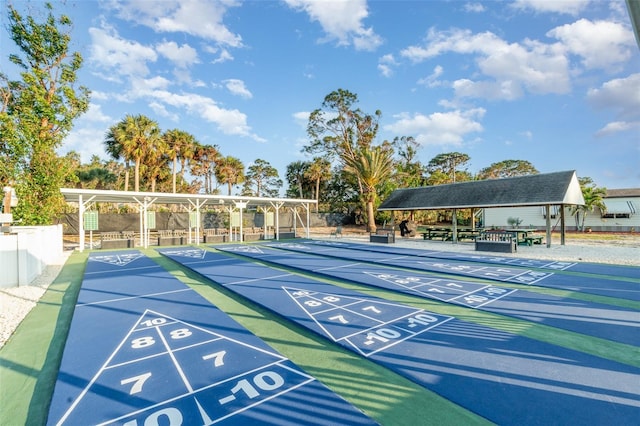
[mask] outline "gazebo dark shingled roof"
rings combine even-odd
[[[426,187],[399,189],[394,191],[380,206],[378,210],[423,210],[479,208],[552,205],[583,205],[584,201],[579,183],[574,170],[559,172],[532,175],[508,178],[464,182]]]

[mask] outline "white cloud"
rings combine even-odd
[[[236,79],[228,79],[223,81],[227,89],[233,94],[244,98],[249,99],[253,97],[252,93],[246,88],[245,84],[242,80]]]
[[[443,85],[438,79],[443,74],[444,70],[442,66],[437,65],[429,76],[418,80],[418,84],[427,86],[428,87],[435,87]]]
[[[484,6],[480,3],[465,3],[464,8],[465,12],[480,13],[485,11],[485,10]]]
[[[116,10],[120,18],[132,21],[149,27],[158,32],[181,32],[213,41],[219,44],[234,47],[242,47],[242,37],[230,31],[223,23],[224,15],[229,8],[239,6],[240,2],[232,0],[209,1],[205,0],[167,0],[150,2],[145,0],[134,0],[128,1],[113,0],[110,4],[111,10]]]
[[[395,123],[385,126],[384,129],[396,134],[413,135],[418,143],[423,145],[438,146],[461,146],[468,134],[482,132],[483,128],[479,121],[485,114],[485,110],[481,108],[477,108],[464,111],[459,110],[448,112],[439,112],[428,115],[417,113],[410,115],[406,113],[394,116],[396,119]]]
[[[601,129],[596,132],[596,136],[603,137],[611,135],[622,132],[628,131],[634,129],[640,129],[640,121],[635,122],[615,121],[607,124]]]
[[[593,22],[586,19],[581,19],[573,23],[557,27],[547,33],[547,36],[556,38],[562,42],[568,52],[580,56],[583,64],[586,68],[613,69],[617,69],[621,64],[629,59],[636,48],[636,43],[632,30],[618,23],[607,21],[597,21]]]
[[[312,21],[317,21],[322,27],[327,36],[327,40],[336,40],[338,44],[346,46],[353,45],[356,50],[372,51],[382,44],[382,38],[376,34],[372,28],[365,28],[362,21],[368,16],[366,0],[338,0],[326,1],[304,0],[284,0],[290,7],[296,10],[306,12]]]
[[[154,49],[136,42],[123,39],[112,29],[89,28],[89,33],[92,40],[92,44],[90,50],[90,59],[93,65],[107,75],[112,74],[131,76],[145,76],[149,74],[148,62],[155,62],[157,59],[157,55]]]
[[[307,127],[310,114],[310,112],[308,111],[302,111],[292,114],[292,115],[294,119],[294,122],[299,125],[305,129]]]
[[[165,105],[185,110],[217,125],[218,129],[225,134],[245,136],[264,143],[264,139],[252,133],[245,114],[235,109],[225,109],[220,107],[213,99],[192,93],[177,94],[161,90],[150,92],[149,96]]]
[[[378,67],[377,67],[381,74],[385,77],[389,77],[393,75],[393,67],[397,65],[397,62],[392,54],[387,54],[383,56],[378,60]]]
[[[84,121],[98,123],[109,123],[114,120],[109,116],[103,113],[101,105],[91,102],[88,109],[86,113],[81,116]]]
[[[176,42],[170,41],[166,41],[157,45],[156,48],[159,53],[174,63],[178,68],[186,68],[196,63],[199,63],[197,52],[194,48],[186,44],[179,46]]]
[[[232,54],[226,49],[221,49],[217,58],[212,61],[213,64],[223,63],[225,62],[232,61],[234,58]]]
[[[590,89],[587,94],[587,99],[595,106],[601,108],[609,108],[617,110],[621,117],[631,117],[640,118],[640,73],[632,74],[625,78],[614,79],[606,82],[599,88],[595,89]]]
[[[593,105],[599,108],[613,109],[619,119],[607,124],[596,133],[597,136],[601,137],[627,131],[637,131],[636,129],[640,128],[640,73],[636,73],[624,78],[615,79],[607,82],[597,89],[592,89],[588,91],[587,96],[588,101]]]
[[[523,43],[509,43],[490,32],[474,34],[469,30],[454,29],[440,32],[430,29],[424,46],[411,46],[401,51],[401,55],[416,63],[447,53],[474,55],[479,69],[488,79],[475,81],[466,79],[456,81],[453,85],[458,97],[477,97],[493,99],[516,99],[524,94],[525,89],[532,93],[566,93],[570,90],[569,63],[560,44],[546,44],[526,39]]]
[[[553,13],[568,14],[574,16],[586,9],[591,1],[589,0],[516,0],[512,5],[513,8],[524,10],[531,10],[540,13]]]

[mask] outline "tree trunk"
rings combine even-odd
[[[375,222],[375,217],[373,201],[371,199],[367,201],[367,207],[368,227],[368,231],[374,233],[372,232],[376,232],[377,228]]]
[[[172,179],[172,185],[173,193],[176,193],[176,175],[177,161],[177,157],[174,157],[173,160]]]

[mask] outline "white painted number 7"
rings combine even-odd
[[[131,395],[141,392],[144,384],[148,378],[152,376],[152,372],[147,372],[147,373],[129,378],[121,380],[120,384],[123,385],[133,383],[133,385],[129,392],[130,396]]]
[[[217,367],[224,365],[224,356],[226,355],[226,351],[224,350],[218,352],[202,356],[202,359],[205,360],[214,359],[214,366]]]

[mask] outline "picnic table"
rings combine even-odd
[[[427,228],[422,234],[424,240],[440,239],[443,241],[448,241],[452,240],[453,236],[453,230],[450,228]],[[457,240],[462,240],[466,239],[473,240],[480,235],[483,229],[475,228],[457,228]]]
[[[451,239],[451,235],[452,233],[451,229],[447,228],[427,228],[426,231],[421,233],[424,240],[432,240],[436,238],[440,238],[443,241]]]
[[[518,245],[526,245],[531,246],[534,244],[542,244],[542,236],[534,235],[535,230],[529,229],[509,229],[504,231],[513,235],[513,239],[517,242]]]

